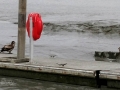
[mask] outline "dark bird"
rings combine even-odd
[[[64,66],[68,63],[61,64],[55,63],[58,64],[60,66]]]
[[[51,54],[50,57],[53,58],[57,55]]]
[[[120,53],[120,46],[118,49]]]
[[[4,45],[4,47],[0,49],[2,50],[0,52],[4,52],[5,51],[9,52],[10,55],[12,53],[10,52],[14,49],[15,45],[15,41],[12,41],[11,44],[7,45]]]

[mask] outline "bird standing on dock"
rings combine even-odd
[[[0,53],[5,51],[9,52],[10,55],[12,53],[10,52],[14,49],[15,45],[15,41],[12,41],[11,44],[7,45],[4,45],[3,49],[2,47]]]
[[[61,64],[55,63],[58,64],[60,66],[64,66],[68,63]]]
[[[52,57],[50,58],[55,58],[56,55],[52,54],[48,56]]]

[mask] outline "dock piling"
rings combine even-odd
[[[25,40],[26,30],[25,32],[26,26],[26,6],[27,0],[19,0],[19,8],[18,12],[19,10],[18,15],[18,41],[17,54],[17,58],[20,59],[24,59],[25,57]]]

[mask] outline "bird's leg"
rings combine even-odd
[[[11,53],[12,55],[11,51],[14,49],[12,49],[8,51],[10,55]]]
[[[10,54],[12,54],[10,50],[9,53]]]

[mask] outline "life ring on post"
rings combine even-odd
[[[35,41],[40,38],[42,31],[43,27],[43,23],[41,17],[38,13],[31,13],[30,15],[29,13],[28,19],[26,23],[26,27],[28,34],[29,38],[30,36],[30,17],[32,17],[33,27],[32,34],[34,42]]]

